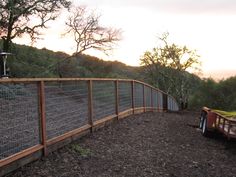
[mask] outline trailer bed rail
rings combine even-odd
[[[202,134],[205,136],[206,136],[212,131],[216,131],[216,130],[224,134],[228,139],[232,138],[236,138],[236,119],[227,117],[221,114],[215,110],[205,107],[203,107],[201,113],[199,128],[202,130]]]

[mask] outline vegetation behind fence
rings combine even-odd
[[[44,155],[48,155],[48,147],[67,138],[86,130],[93,130],[94,127],[109,120],[121,118],[134,113],[150,111],[178,111],[179,108],[175,99],[171,96],[149,85],[142,82],[131,80],[97,79],[1,79],[0,84],[0,168],[26,156],[38,151],[42,151]]]

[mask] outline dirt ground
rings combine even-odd
[[[7,176],[8,177],[77,177],[114,177],[118,176],[133,177],[149,177],[153,176],[158,177],[162,177],[166,176],[173,177],[236,177],[236,141],[227,141],[224,137],[217,135],[208,138],[202,137],[200,131],[196,128],[198,124],[198,114],[186,113],[147,113],[131,116],[94,133],[86,136],[71,144],[51,154],[47,157],[27,165]]]

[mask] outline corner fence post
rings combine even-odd
[[[92,80],[88,80],[88,123],[91,127],[91,132],[93,132],[93,88],[92,90],[93,85]]]
[[[115,82],[115,93],[116,105],[116,109],[117,121],[119,118],[119,82],[117,79]]]
[[[135,108],[134,101],[135,97],[134,92],[134,80],[131,81],[131,86],[132,92],[131,90],[132,100],[131,101],[132,105],[133,115],[135,112]]]
[[[41,125],[40,130],[41,128],[41,134],[42,142],[41,142],[43,146],[43,155],[46,156],[48,155],[46,140],[47,139],[46,132],[46,121],[45,104],[45,85],[44,81],[40,81],[38,85],[39,85],[39,94],[40,110],[40,121]]]
[[[163,93],[163,111],[167,111],[168,109],[168,95],[165,93]]]
[[[146,108],[145,97],[146,99],[145,94],[145,85],[143,83],[143,106],[144,112],[146,112]]]

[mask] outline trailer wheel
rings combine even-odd
[[[202,114],[200,118],[199,127],[201,130],[203,127],[203,121],[205,116]]]
[[[207,116],[204,116],[203,118],[202,131],[202,135],[206,137],[210,134],[209,133],[207,126]]]

